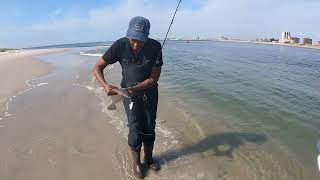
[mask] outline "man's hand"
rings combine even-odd
[[[127,90],[129,94],[135,93],[137,90],[135,86],[131,86],[133,87],[128,87]]]
[[[94,74],[96,78],[100,84],[104,89],[106,93],[108,96],[117,95],[117,93],[113,91],[115,90],[113,89],[118,89],[117,87],[107,84],[104,78],[103,70],[108,64],[107,62],[100,57],[94,68]]]
[[[104,88],[105,91],[108,96],[111,96],[119,94],[113,90],[115,89],[119,89],[115,86],[111,85],[106,85]]]
[[[139,91],[144,90],[154,85],[159,79],[161,71],[161,67],[153,67],[152,70],[151,74],[149,78],[140,83],[135,86],[131,87],[128,88],[128,92],[131,93],[133,93]]]

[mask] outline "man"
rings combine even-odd
[[[119,62],[122,68],[122,76],[121,87],[126,88],[130,98],[124,98],[123,101],[128,120],[128,129],[129,127],[128,142],[132,153],[133,163],[133,167],[135,176],[143,179],[144,173],[140,160],[140,155],[142,144],[144,147],[145,156],[144,161],[148,168],[156,171],[160,169],[160,165],[152,158],[152,154],[155,138],[155,122],[157,110],[158,98],[158,86],[157,82],[160,76],[161,70],[161,66],[163,65],[161,48],[161,44],[157,41],[149,38],[150,23],[148,19],[138,16],[130,20],[126,36],[114,42],[104,55],[99,59],[94,68],[94,72],[95,76],[105,91],[108,96],[115,95],[119,92],[116,87],[107,83],[104,78],[103,70],[107,65]]]

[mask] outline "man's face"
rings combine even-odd
[[[129,39],[129,42],[131,47],[135,54],[136,53],[137,53],[141,51],[144,45],[144,42],[139,40],[133,39]]]

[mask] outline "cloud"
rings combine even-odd
[[[316,20],[320,18],[318,11],[320,8],[320,2],[315,0],[304,1],[300,0],[262,0],[258,1],[254,0],[194,0],[190,1],[183,1],[169,36],[183,38],[192,38],[196,36],[205,37],[212,37],[227,36],[246,39],[254,39],[257,37],[278,37],[282,31],[291,31],[293,35],[302,36],[307,36],[320,39],[319,30],[320,28]],[[45,22],[32,24],[26,27],[19,27],[25,31],[25,36],[19,35],[27,41],[17,40],[16,43],[25,46],[66,43],[92,41],[102,41],[113,40],[125,35],[128,22],[134,16],[141,15],[147,17],[151,22],[151,37],[159,38],[164,37],[171,20],[177,1],[143,0],[122,0],[115,4],[99,8],[91,8],[81,16],[79,12],[73,10],[57,9],[48,14],[48,20]]]

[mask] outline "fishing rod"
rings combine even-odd
[[[161,50],[165,44],[166,40],[172,25],[175,18],[177,12],[182,0],[179,0],[179,1],[174,14],[173,16],[170,24],[167,32],[165,38],[161,47]]]
[[[182,1],[183,0],[179,0],[179,1],[176,8],[173,16],[171,20],[171,22],[168,29],[163,42],[160,49],[158,54],[157,57],[156,62],[158,65],[159,61],[158,60],[164,46],[167,39],[167,37],[169,33],[174,20],[180,5]]]

